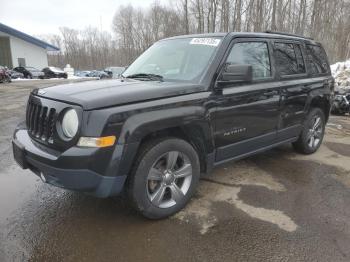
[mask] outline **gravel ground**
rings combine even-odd
[[[17,123],[24,120],[26,101],[31,88],[56,84],[63,81],[22,81],[0,86],[0,261],[186,261],[350,261],[350,120],[349,116],[330,118],[324,143],[317,153],[307,156],[295,154],[290,144],[240,161],[229,163],[214,170],[212,175],[202,180],[195,197],[185,209],[171,218],[159,221],[149,221],[133,213],[123,200],[98,199],[80,193],[70,192],[44,184],[29,171],[20,169],[14,162],[10,144],[12,133]]]

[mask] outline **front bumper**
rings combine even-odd
[[[90,168],[91,165],[94,161],[94,156],[99,149],[93,148],[82,148],[74,147],[69,149],[64,152],[59,152],[44,146],[32,140],[29,136],[26,129],[19,129],[15,131],[12,143],[14,156],[17,163],[24,169],[28,168],[37,175],[44,181],[52,185],[59,187],[77,191],[81,191],[99,197],[106,197],[118,195],[122,191],[127,175],[107,176],[98,173]]]

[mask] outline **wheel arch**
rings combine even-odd
[[[174,137],[185,140],[192,145],[198,154],[200,160],[201,172],[206,173],[211,167],[211,163],[207,163],[208,155],[214,154],[214,146],[212,130],[210,122],[206,117],[203,108],[194,107],[189,109],[188,107],[184,110],[176,109],[172,112],[167,111],[137,115],[128,119],[123,128],[120,137],[120,142],[126,145],[123,154],[126,157],[122,157],[119,168],[119,172],[124,174],[129,172],[131,167],[135,160],[139,149],[146,143],[151,140],[162,137]],[[172,118],[168,118],[171,114]]]
[[[323,111],[325,118],[326,122],[328,121],[330,113],[331,105],[330,99],[328,96],[322,95],[324,96],[319,95],[319,96],[312,97],[310,103],[309,102],[308,112],[314,108],[319,108]]]
[[[162,137],[166,138],[167,137],[173,137],[181,139],[187,142],[192,145],[192,146],[196,151],[198,155],[200,161],[200,165],[201,173],[206,173],[209,169],[207,161],[207,156],[213,152],[214,148],[211,142],[211,138],[210,134],[206,133],[208,131],[203,129],[200,125],[196,124],[188,124],[190,125],[176,126],[163,129],[157,130],[146,135],[141,139],[139,147],[143,146],[146,143],[150,140],[157,139]]]

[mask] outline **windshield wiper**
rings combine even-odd
[[[138,74],[133,74],[125,77],[128,78],[139,79],[144,78],[148,79],[152,81],[163,81],[163,76],[155,74],[141,73],[136,73]]]

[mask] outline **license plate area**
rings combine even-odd
[[[24,169],[28,168],[27,163],[25,159],[25,150],[24,146],[17,141],[15,140],[13,140],[12,143],[13,149],[13,153],[15,161],[19,164],[18,165]]]

